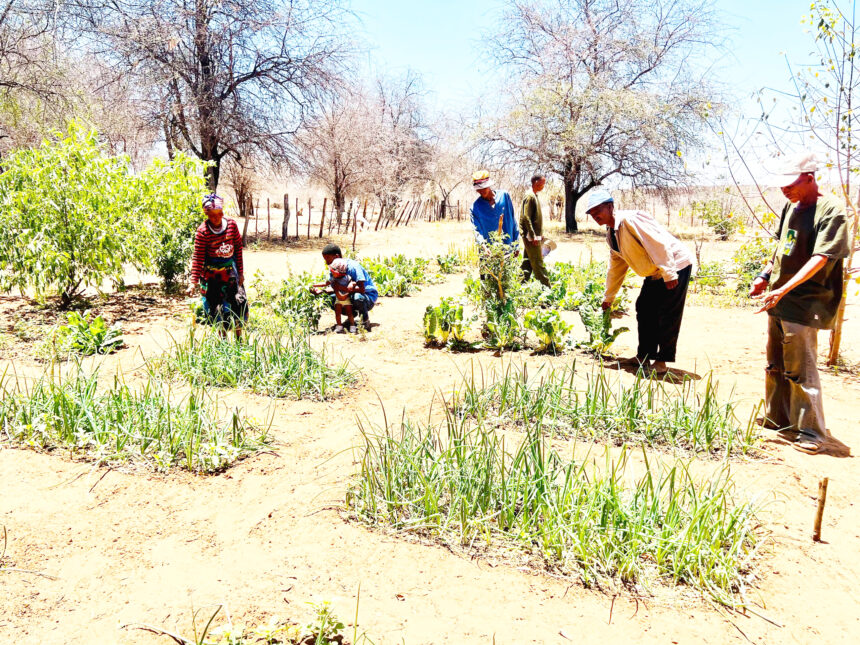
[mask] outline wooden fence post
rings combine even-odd
[[[246,243],[249,220],[249,204],[252,204],[252,199],[250,195],[248,195],[245,201],[244,208],[240,208],[240,213],[244,210],[244,220],[242,236],[243,245]]]
[[[256,209],[253,210],[254,214],[255,224],[255,242],[258,238],[258,218],[260,207],[260,198],[257,199]]]
[[[271,240],[271,216],[270,199],[271,198],[267,197],[267,240]]]
[[[319,238],[322,238],[323,234],[324,225],[327,203],[327,197],[326,197],[323,204],[320,224],[319,233]]]
[[[295,200],[296,232],[296,238],[297,242],[300,238],[299,223],[299,199],[297,196]]]
[[[308,219],[307,234],[307,238],[310,239],[311,222],[312,202],[310,197],[308,200]]]
[[[288,228],[290,217],[289,197],[286,192],[283,197],[283,210],[282,233],[282,240],[287,241],[289,236],[288,232]]]
[[[357,234],[358,226],[358,213],[356,208],[356,213],[353,219],[353,238],[352,249],[354,253],[355,251]],[[362,218],[364,218],[366,214],[367,206],[367,200],[365,200]]]

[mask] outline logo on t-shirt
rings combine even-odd
[[[222,243],[215,251],[216,256],[224,258],[232,257],[233,253],[233,245],[228,243]]]
[[[793,229],[787,229],[786,235],[783,246],[783,255],[791,255],[796,247],[797,237],[797,231]]]

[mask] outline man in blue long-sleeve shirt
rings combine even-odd
[[[490,176],[486,169],[475,173],[472,177],[473,186],[479,195],[471,207],[471,218],[477,244],[489,244],[491,232],[501,232],[504,242],[512,247],[516,245],[519,239],[518,225],[514,215],[513,204],[508,192],[500,190],[493,190]]]

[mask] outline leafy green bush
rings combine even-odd
[[[404,297],[417,290],[418,286],[425,284],[429,281],[428,271],[429,261],[423,258],[410,259],[401,254],[392,256],[372,258],[360,260],[361,265],[367,270],[374,282],[380,296]]]
[[[521,306],[522,282],[521,259],[513,254],[508,246],[501,242],[499,233],[492,233],[491,243],[483,245],[479,248],[479,279],[469,278],[466,282],[466,294],[476,304],[485,329],[485,346],[498,350],[519,348],[522,344],[524,332],[519,319],[519,310]]]
[[[694,217],[696,216],[710,226],[719,239],[726,240],[741,227],[741,223],[725,202],[715,199],[710,200],[694,201],[687,207],[681,209],[678,216],[682,219],[687,218],[691,212]]]
[[[0,274],[0,290],[32,289],[39,299],[58,291],[65,307],[87,287],[100,289],[105,280],[121,281],[125,263],[131,263],[139,268],[157,270],[168,283],[174,280],[190,256],[192,203],[195,209],[204,190],[202,178],[204,163],[180,155],[171,163],[157,162],[141,176],[134,176],[127,156],[107,156],[94,133],[73,122],[66,133],[37,147],[17,150],[3,160],[4,171],[0,176],[0,264],[5,268]]]
[[[256,273],[250,287],[254,294],[254,308],[267,308],[286,322],[303,330],[316,331],[323,311],[327,308],[327,296],[323,294],[314,295],[310,289],[311,285],[325,282],[324,274],[315,275],[305,272],[279,282],[266,282],[260,273]]]
[[[109,354],[121,348],[124,344],[121,327],[116,324],[109,327],[101,315],[95,317],[91,322],[91,312],[86,312],[82,315],[75,311],[68,313],[66,325],[62,325],[57,328],[53,341],[56,355],[61,357],[72,353],[84,355],[103,354]]]
[[[565,322],[556,310],[533,310],[526,313],[524,321],[525,327],[536,335],[540,343],[538,351],[556,351],[563,344],[571,330],[571,325]]]
[[[722,263],[718,261],[712,262],[703,262],[698,268],[694,280],[695,285],[699,287],[708,289],[712,291],[718,291],[724,287],[726,283],[727,273],[725,268]]]
[[[464,320],[463,305],[455,302],[453,298],[443,298],[438,306],[429,305],[426,309],[424,317],[424,331],[425,341],[428,345],[436,343],[447,345],[449,341],[453,344],[459,344],[464,342],[464,335],[466,327]]]
[[[439,267],[440,273],[445,274],[451,274],[456,272],[462,265],[460,257],[455,253],[449,253],[445,255],[436,255],[436,261]]]
[[[116,378],[109,388],[100,388],[96,374],[87,375],[78,369],[74,376],[60,381],[43,378],[24,388],[3,383],[0,401],[0,435],[12,443],[39,449],[62,448],[100,463],[118,463],[128,461],[140,461],[161,470],[179,466],[194,472],[214,472],[263,447],[269,441],[264,430],[245,421],[236,410],[225,419],[218,419],[217,404],[197,389],[176,403],[165,389],[150,381],[138,393]]]
[[[736,290],[740,293],[748,292],[751,287],[756,275],[762,271],[773,254],[775,242],[767,237],[755,236],[739,247],[732,257],[732,264],[737,277]]]

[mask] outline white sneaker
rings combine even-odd
[[[357,333],[357,331],[358,331],[356,326],[352,326],[349,328],[349,332],[353,334]]]
[[[336,325],[334,329],[334,332],[337,333],[343,333],[344,331],[344,327],[341,325]]]

